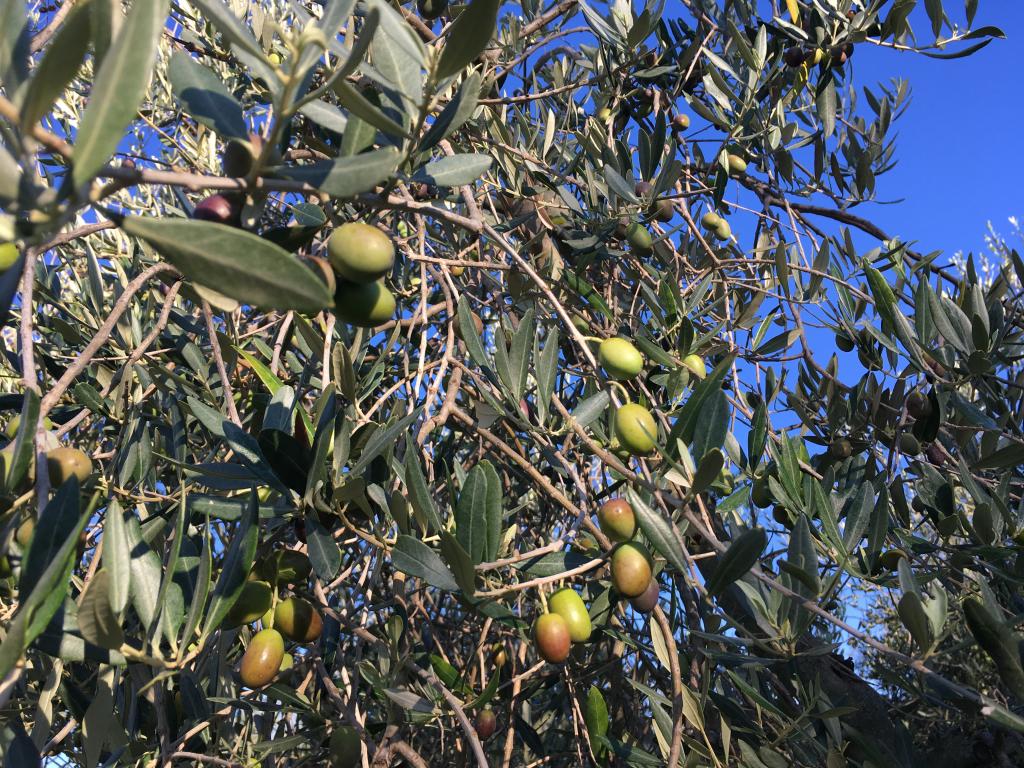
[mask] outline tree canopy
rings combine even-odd
[[[449,1],[343,0],[70,0],[46,5],[0,0],[0,311],[5,435],[0,476],[0,744],[6,765],[267,766],[742,766],[746,768],[1020,765],[1024,760],[1024,671],[1021,654],[1024,564],[1024,262],[1008,242],[996,241],[986,263],[915,249],[916,231],[886,232],[871,221],[872,202],[900,153],[894,130],[911,97],[894,56],[969,56],[1003,34],[974,24],[978,0],[658,0]],[[880,84],[857,81],[857,61],[866,47],[893,49],[893,80]]]

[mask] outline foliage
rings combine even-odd
[[[1024,261],[1001,240],[997,260],[980,277],[972,259],[921,253],[860,215],[895,158],[894,127],[910,87],[855,82],[856,52],[870,45],[946,59],[970,54],[1002,35],[995,27],[972,29],[977,0],[967,0],[962,16],[938,0],[422,3],[100,0],[27,8],[18,0],[0,0],[0,313],[7,349],[1,405],[9,416],[0,495],[0,735],[6,765],[28,765],[49,754],[79,765],[913,766],[1019,763],[1024,671],[1019,652],[1024,529],[1024,377],[1021,376]],[[560,586],[572,586],[591,614],[589,639],[575,642],[564,665],[540,659],[532,630]],[[333,273],[326,242],[344,222],[372,223],[395,244],[394,266],[377,282],[379,263],[390,264],[388,244],[362,272]],[[618,552],[629,601],[612,586],[612,542],[593,517],[609,499],[623,497],[634,515],[620,530],[637,532]],[[54,466],[60,444],[83,450],[92,460]],[[574,636],[588,635],[576,600],[564,592]],[[857,617],[850,600],[861,593],[879,596]],[[845,643],[860,649],[855,664],[842,656]]]

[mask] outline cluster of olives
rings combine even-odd
[[[826,60],[829,66],[837,68],[843,65],[853,55],[854,47],[852,43],[832,46],[827,52],[820,47],[808,48],[801,46],[794,46],[785,50],[783,54],[784,63],[791,68],[797,68],[803,65],[815,66]]]
[[[701,221],[702,225],[717,239],[725,241],[730,239],[732,235],[731,228],[727,220],[726,220],[713,211],[709,211],[703,215]]]
[[[243,685],[255,689],[268,685],[279,675],[292,667],[295,658],[285,650],[285,639],[301,644],[315,642],[322,633],[323,619],[315,607],[305,599],[293,594],[281,600],[275,599],[279,588],[306,582],[311,572],[311,565],[307,555],[288,549],[278,551],[258,562],[243,587],[241,593],[224,620],[222,628],[233,628],[259,621],[262,627],[250,640],[240,663],[239,674]]]
[[[611,580],[618,593],[627,598],[635,610],[645,613],[651,612],[658,603],[659,589],[657,581],[653,576],[653,559],[650,552],[642,543],[634,540],[637,530],[635,515],[631,506],[625,499],[617,498],[606,502],[598,509],[598,520],[601,531],[615,544],[610,561]],[[534,643],[539,655],[550,663],[562,663],[567,659],[573,643],[585,643],[591,638],[592,626],[588,611],[579,593],[570,587],[563,587],[547,598],[547,611],[536,618],[533,630]]]
[[[395,259],[394,245],[388,236],[377,227],[360,222],[349,222],[335,229],[327,243],[329,261],[338,278],[335,296],[335,313],[349,324],[364,327],[373,327],[381,324],[395,316],[396,298],[384,284],[383,279],[392,269]]]

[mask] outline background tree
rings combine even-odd
[[[499,765],[878,766],[1020,764],[1024,676],[1019,651],[1022,503],[1021,257],[1003,242],[992,270],[919,252],[860,213],[896,156],[891,127],[908,102],[908,86],[855,83],[856,50],[870,44],[941,58],[968,55],[1002,34],[994,27],[971,30],[977,2],[955,9],[926,0],[927,29],[910,29],[914,0],[809,0],[657,3],[419,2],[416,8],[378,0],[273,3],[79,0],[46,7],[0,2],[0,301],[5,329],[7,444],[2,453],[0,704],[5,765],[35,765],[44,754],[73,765]]]

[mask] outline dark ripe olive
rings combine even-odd
[[[571,638],[568,625],[562,617],[555,613],[547,613],[539,616],[534,624],[534,640],[538,653],[544,660],[555,664],[564,662],[569,654],[571,646]]]
[[[783,57],[785,64],[790,67],[799,67],[807,59],[807,55],[803,48],[798,46],[794,46],[785,50]]]
[[[639,197],[646,197],[652,194],[654,187],[650,182],[644,181],[638,181],[635,186],[635,194]]]
[[[938,467],[944,466],[945,461],[945,456],[943,451],[936,443],[932,443],[926,450],[926,455],[930,463]]]
[[[297,642],[312,642],[318,639],[322,631],[323,623],[322,618],[317,610],[307,601],[294,597],[290,597],[278,604],[275,610],[273,626],[286,637]]]
[[[849,458],[852,454],[852,444],[848,439],[842,438],[831,443],[828,452],[830,457],[834,460],[843,460]]]
[[[204,199],[194,208],[192,217],[195,219],[234,226],[238,224],[241,210],[236,202],[221,194],[214,194]]]
[[[627,597],[638,597],[646,591],[652,578],[651,557],[645,546],[631,541],[620,544],[614,551],[611,558],[611,576],[616,589],[623,595]]]
[[[599,509],[597,515],[601,531],[613,542],[623,542],[633,538],[637,529],[637,525],[634,511],[630,504],[623,497],[607,500]]]
[[[484,708],[478,714],[475,723],[475,729],[478,736],[481,741],[485,741],[491,737],[496,729],[496,717],[492,709],[488,708]]]
[[[906,406],[908,414],[915,419],[922,418],[929,416],[931,412],[931,403],[928,397],[924,394],[918,391],[914,391],[909,394],[906,401]]]
[[[249,644],[242,659],[240,669],[240,676],[244,685],[251,688],[260,688],[270,683],[278,673],[284,656],[284,643],[282,635],[276,629],[264,629],[254,635]]]
[[[660,587],[656,579],[652,578],[646,590],[641,595],[628,599],[633,609],[641,613],[649,613],[654,610],[658,603],[660,594]]]

